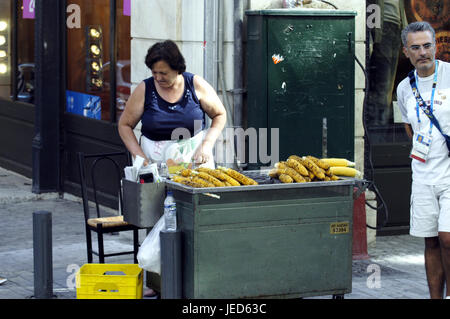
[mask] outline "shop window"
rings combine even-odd
[[[117,52],[116,75],[117,92],[116,99],[117,121],[119,118],[131,93],[131,66],[130,62],[131,52],[131,36],[130,27],[131,21],[129,13],[126,7],[130,5],[131,0],[121,0],[117,2],[117,14],[116,18],[118,23],[117,28]]]
[[[0,97],[9,99],[12,98],[23,102],[34,103],[34,76],[35,72],[34,55],[34,1],[0,1]],[[13,89],[14,83],[15,82],[16,88],[15,93]],[[18,60],[14,64],[14,56]],[[15,22],[17,27],[13,28]],[[13,77],[15,71],[16,77]],[[13,8],[14,4],[17,7]],[[14,93],[17,95],[15,98]]]
[[[9,98],[11,91],[11,27],[11,9],[9,1],[0,2],[0,98]]]
[[[130,94],[130,29],[130,17],[123,14],[123,1],[118,0],[116,10],[111,10],[109,0],[68,0],[67,5],[78,9],[79,15],[78,22],[67,28],[67,90],[66,94],[67,100],[66,107],[69,112],[93,118],[112,122],[117,121]],[[116,95],[114,101],[111,101],[111,80],[113,75],[111,71],[111,38],[115,36],[117,49],[116,56]],[[116,14],[116,21],[115,32],[111,32],[111,22],[110,15],[112,11]]]

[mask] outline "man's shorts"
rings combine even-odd
[[[412,184],[410,214],[410,233],[412,236],[423,237],[434,237],[438,236],[438,232],[450,232],[450,184],[437,186],[433,185],[425,185],[414,182]]]

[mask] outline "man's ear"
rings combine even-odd
[[[403,47],[402,50],[404,54],[408,59],[409,57],[408,52],[406,47]]]

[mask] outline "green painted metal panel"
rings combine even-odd
[[[249,47],[248,52],[248,102],[249,108],[248,127],[263,127],[279,129],[279,158],[283,161],[291,154],[322,156],[325,147],[328,157],[337,157],[354,158],[354,64],[354,13],[326,11],[305,12],[301,10],[264,10],[248,12]],[[273,55],[280,55],[284,59],[276,64],[272,59]],[[270,153],[270,134],[267,147]],[[258,163],[253,169],[265,163]]]
[[[300,188],[264,189],[263,185],[245,191],[246,187],[239,187],[239,191],[225,192],[213,190],[214,196],[206,192],[189,194],[169,181],[168,187],[173,189],[177,205],[177,214],[183,240],[183,298],[194,298],[291,297],[350,293],[351,289],[352,235],[353,205],[353,184],[349,183],[344,185],[322,184],[330,186],[322,187],[307,186]],[[348,232],[333,234],[331,230],[332,223],[346,223]]]

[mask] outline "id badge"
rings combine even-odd
[[[418,133],[420,134],[415,134],[413,141],[413,147],[411,151],[410,157],[414,159],[418,160],[424,163],[426,162],[429,152],[431,144],[432,139],[431,136],[426,135],[422,134]]]

